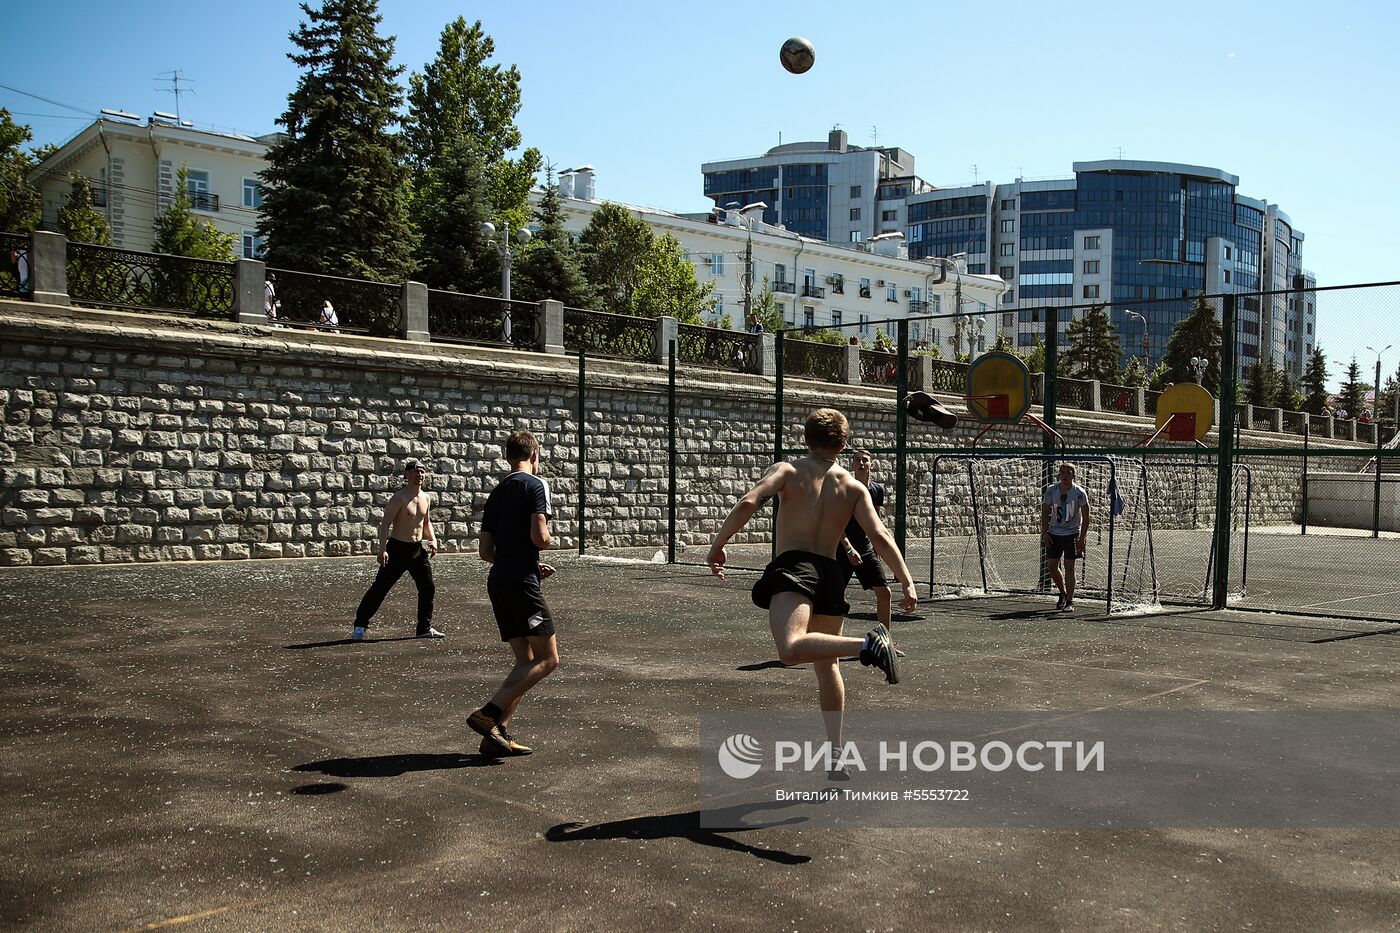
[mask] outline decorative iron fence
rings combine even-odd
[[[538,305],[531,302],[508,301],[493,297],[430,289],[428,293],[429,334],[434,342],[468,343],[525,349],[538,348]],[[507,314],[509,321],[509,340],[506,336]]]
[[[110,247],[70,242],[67,247],[68,294],[73,303],[86,306],[134,311],[158,311],[202,318],[230,319],[233,313],[235,264],[119,249]]]
[[[862,349],[860,353],[861,383],[879,385],[895,388],[898,384],[898,354],[889,352]],[[912,389],[917,388],[918,358],[910,356],[906,368],[906,386]]]
[[[1161,392],[1148,389],[1145,392],[1145,415],[1155,417]]]
[[[399,336],[402,312],[401,300],[403,291],[400,285],[278,269],[268,269],[268,279],[273,282],[280,306],[277,316],[278,324],[313,328],[319,331],[357,333],[383,337]]]
[[[566,307],[563,311],[565,349],[576,352],[581,349],[591,355],[641,361],[653,361],[659,358],[657,350],[657,324],[655,319],[638,317]]]
[[[1126,414],[1134,413],[1137,388],[1104,383],[1100,383],[1099,390],[1099,409],[1103,411],[1111,411]]]
[[[684,364],[697,365],[737,372],[751,372],[755,370],[760,335],[715,327],[679,324],[677,334],[677,361]]]
[[[1285,411],[1283,415],[1283,426],[1285,432],[1302,435],[1305,431],[1308,417],[1307,413],[1292,411]]]
[[[29,297],[29,257],[30,241],[27,235],[7,233],[0,233],[0,297]]]
[[[1091,381],[1060,377],[1056,381],[1056,400],[1058,406],[1086,410],[1092,410]]]
[[[1309,434],[1320,436],[1327,436],[1331,419],[1327,416],[1322,415],[1308,414]]]
[[[784,340],[784,355],[782,363],[786,375],[804,377],[839,383],[843,381],[842,364],[844,349],[843,345],[821,343],[792,339]]]
[[[934,359],[932,365],[932,383],[929,390],[955,394],[961,396],[966,394],[968,364],[955,361]]]

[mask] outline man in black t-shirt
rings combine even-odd
[[[549,487],[538,474],[540,446],[536,438],[526,430],[510,434],[505,448],[510,471],[487,499],[478,546],[481,558],[492,565],[488,580],[488,592],[502,640],[510,644],[516,661],[514,667],[490,701],[469,716],[468,726],[483,736],[480,753],[495,756],[531,754],[532,749],[514,740],[505,728],[524,694],[559,665],[553,618],[542,593],[541,580],[554,574],[554,567],[539,561],[540,551],[553,543],[548,524],[552,514]]]
[[[876,599],[878,621],[889,630],[892,614],[892,600],[889,581],[865,531],[853,515],[848,524],[836,560],[843,575],[843,592],[854,574],[864,589],[873,593]],[[882,508],[885,491],[881,483],[870,481],[874,463],[872,453],[866,449],[858,449],[853,453],[852,475],[868,488],[873,506],[878,514]]]

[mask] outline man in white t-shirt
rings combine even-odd
[[[1084,553],[1090,521],[1090,512],[1087,491],[1074,482],[1075,468],[1066,462],[1060,466],[1058,482],[1045,488],[1042,501],[1042,537],[1046,550],[1047,568],[1059,592],[1056,610],[1072,612],[1075,587],[1075,561]],[[1061,573],[1061,558],[1064,558],[1065,570]]]

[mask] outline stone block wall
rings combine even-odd
[[[472,550],[484,501],[505,469],[501,446],[510,429],[532,429],[544,444],[543,473],[553,486],[559,547],[576,547],[579,529],[577,361],[570,357],[270,329],[0,301],[0,566],[353,555],[372,553],[384,502],[398,485],[398,464],[408,455],[424,459],[433,469],[434,520],[444,551]],[[584,487],[589,547],[666,547],[668,439],[666,371],[660,366],[588,360]],[[678,532],[686,544],[705,547],[738,497],[772,461],[773,379],[686,369],[677,390]],[[832,404],[848,413],[856,446],[892,446],[895,435],[893,391],[787,380],[785,445],[800,448],[802,419],[811,408]],[[1070,443],[1124,444],[1146,432],[1145,422],[1124,416],[1060,417]],[[928,536],[933,454],[915,453],[909,458],[909,534]],[[912,445],[951,450],[967,447],[973,432],[966,424],[949,436],[912,424]],[[1295,511],[1297,482],[1274,482],[1268,487],[1279,497],[1261,516]],[[768,541],[771,511],[762,510],[738,541]],[[999,445],[1039,443],[1038,433],[999,428]],[[876,454],[891,496],[885,513],[893,515],[892,457]]]

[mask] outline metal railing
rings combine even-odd
[[[465,343],[527,349],[538,347],[538,304],[531,302],[507,301],[497,297],[468,294],[445,290],[428,289],[429,334],[434,342]],[[509,340],[506,327],[507,314],[509,322]]]
[[[131,311],[155,311],[202,318],[230,319],[233,309],[235,264],[127,250],[81,243],[69,243],[67,247],[67,280],[70,299],[77,305]]]
[[[0,233],[0,297],[28,297],[29,285],[28,278],[30,241],[27,235]]]
[[[566,350],[576,352],[581,349],[590,355],[621,359],[649,361],[658,359],[656,319],[638,317],[566,307],[564,311],[564,345]]]
[[[1125,414],[1135,414],[1137,388],[1106,383],[1100,383],[1099,390],[1099,410],[1117,412]]]
[[[218,194],[205,191],[196,191],[188,193],[192,209],[207,212],[218,212],[220,208],[220,199]]]
[[[841,345],[790,339],[784,341],[783,369],[788,375],[818,379],[839,384],[843,380],[842,363],[845,348]]]
[[[962,395],[966,394],[966,384],[968,364],[955,361],[935,359],[932,363],[932,381],[928,391],[934,391]]]
[[[810,298],[823,299],[825,296],[825,289],[819,286],[812,284],[804,284],[802,288],[802,296]]]
[[[1093,408],[1091,394],[1092,383],[1086,380],[1075,379],[1067,377],[1059,377],[1056,381],[1056,405],[1084,410],[1090,410]]]
[[[787,281],[776,281],[772,283],[772,290],[774,293],[787,294],[795,294],[796,290],[796,283]]]
[[[752,372],[755,368],[760,335],[712,326],[700,326],[688,324],[679,324],[677,330],[677,361],[682,364],[695,365],[737,372]]]
[[[356,333],[385,337],[398,336],[401,325],[403,288],[399,285],[372,281],[269,268],[267,274],[274,284],[281,306],[277,319],[279,323],[311,328],[322,331]]]

